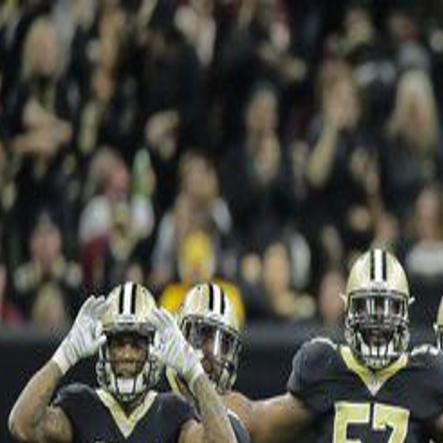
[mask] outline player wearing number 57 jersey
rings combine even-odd
[[[302,435],[307,427],[314,428],[318,443],[428,443],[431,437],[435,442],[443,442],[443,358],[440,352],[430,347],[408,351],[409,329],[408,308],[411,301],[407,280],[403,268],[393,255],[378,248],[367,252],[357,259],[351,270],[344,295],[345,309],[345,336],[347,344],[339,346],[326,339],[316,339],[305,344],[295,355],[286,394],[256,402],[244,402],[241,412],[245,413],[243,420],[249,431],[253,442],[294,442]]]
[[[384,251],[376,250],[359,260],[351,273],[346,290],[347,303],[346,330],[347,346],[338,346],[327,340],[315,340],[303,346],[294,359],[292,372],[288,384],[288,390],[308,407],[317,420],[319,442],[340,442],[409,443],[428,442],[431,435],[435,430],[435,421],[443,411],[443,356],[434,348],[426,346],[407,352],[407,346],[409,337],[408,318],[409,290],[403,270],[395,258]]]
[[[410,443],[429,442],[435,420],[441,415],[443,400],[443,359],[436,349],[427,346],[404,354],[392,364],[376,372],[372,371],[358,360],[348,346],[338,346],[331,342],[319,339],[310,342],[303,346],[294,359],[292,372],[288,384],[289,392],[301,400],[311,412],[317,428],[317,443],[358,443]]]

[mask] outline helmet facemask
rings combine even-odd
[[[354,354],[368,367],[373,370],[381,369],[387,366],[400,357],[407,349],[409,341],[409,330],[408,301],[404,294],[382,289],[360,290],[348,295],[348,303],[345,320],[345,337]]]
[[[154,329],[136,324],[119,324],[104,332],[108,338],[104,345],[99,349],[99,358],[96,367],[97,377],[99,385],[111,393],[115,398],[124,403],[130,402],[145,393],[157,383],[159,374],[159,366],[151,353],[152,345],[154,341],[155,333]],[[132,346],[136,347],[144,353],[143,358],[139,360],[130,360],[126,361],[115,359],[112,347],[117,340],[130,340]],[[131,365],[135,366],[131,375],[125,375],[124,365]]]
[[[214,319],[198,316],[188,316],[181,321],[181,329],[186,339],[196,350],[201,351],[203,355],[202,362],[203,367],[209,378],[214,384],[219,394],[224,394],[230,391],[235,381],[238,364],[239,353],[241,349],[241,341],[240,334],[234,329]]]
[[[439,350],[443,350],[443,296],[442,298],[438,309],[436,321],[434,324],[434,329],[436,341],[436,345]]]
[[[436,345],[439,350],[443,350],[443,325],[436,324],[435,323],[434,328],[436,339]]]

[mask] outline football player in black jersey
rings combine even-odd
[[[152,295],[142,286],[129,282],[115,288],[107,298],[90,296],[82,306],[70,331],[49,362],[33,376],[19,397],[10,414],[9,425],[12,435],[21,442],[121,443],[236,442],[236,438],[222,402],[204,371],[200,361],[200,355],[188,344],[171,315],[165,311],[156,308]],[[159,394],[152,390],[160,364],[172,366],[184,381],[196,399],[201,414],[197,422],[189,405],[174,393]],[[86,385],[75,384],[62,388],[51,404],[51,399],[58,384],[65,373],[81,359],[92,355],[99,351],[97,367],[99,389],[93,389]]]
[[[228,409],[228,415],[235,433],[239,442],[249,442],[249,435],[237,414],[230,409],[233,394],[232,387],[236,378],[240,350],[242,345],[240,327],[232,302],[220,286],[210,282],[196,285],[188,291],[179,310],[177,322],[183,334],[192,347],[202,353],[202,365]],[[173,391],[183,396],[193,407],[198,417],[199,414],[198,405],[195,404],[194,398],[179,375],[171,368],[166,368],[166,376]]]
[[[346,345],[338,345],[327,339],[315,339],[303,345],[294,358],[287,393],[267,400],[251,402],[244,398],[240,414],[250,433],[252,442],[293,442],[304,434],[305,428],[315,429],[317,443],[428,443],[431,437],[436,442],[443,442],[443,356],[437,349],[428,346],[408,351],[409,333],[408,307],[411,301],[407,279],[403,268],[393,255],[381,249],[374,249],[365,253],[354,263],[349,276],[344,296],[345,310],[345,331]]]

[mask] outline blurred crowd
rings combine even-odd
[[[356,254],[372,245],[387,247],[397,253],[408,272],[417,301],[412,320],[432,323],[443,287],[443,133],[439,110],[443,103],[443,5],[440,1],[376,0],[359,1],[302,0],[2,0],[0,12],[0,324],[34,324],[46,331],[67,326],[88,293],[105,293],[117,283],[129,279],[147,285],[170,310],[177,309],[186,290],[197,281],[214,280],[223,286],[234,302],[241,321],[268,320],[287,321],[317,318],[329,326],[341,321],[343,307],[340,295],[349,266]]]

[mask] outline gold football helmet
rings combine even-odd
[[[99,356],[96,368],[97,378],[99,385],[108,391],[122,402],[129,402],[152,387],[158,380],[160,369],[158,364],[151,354],[151,346],[154,342],[155,330],[148,322],[148,315],[156,305],[153,297],[149,290],[138,284],[131,282],[127,282],[116,287],[107,296],[111,300],[109,308],[101,320],[102,329],[107,338],[106,342],[99,350]],[[117,362],[112,360],[110,348],[112,340],[126,335],[135,336],[137,345],[146,351],[146,357],[137,367],[136,373],[129,377],[119,376],[116,372],[115,367]]]
[[[235,381],[239,354],[241,347],[241,338],[240,327],[232,303],[220,286],[212,283],[203,283],[195,286],[189,290],[184,299],[178,315],[178,324],[188,342],[197,350],[201,351],[203,355],[202,361],[203,367],[219,393],[224,394],[230,390]],[[167,368],[167,377],[173,389],[183,392],[182,384],[175,373]]]
[[[367,252],[358,258],[352,267],[347,282],[345,298],[345,337],[354,354],[368,367],[372,369],[379,369],[388,365],[406,351],[409,341],[409,305],[412,301],[409,291],[409,287],[405,271],[394,255],[382,249],[375,249]]]
[[[434,325],[434,329],[436,337],[436,344],[438,349],[443,350],[443,296],[442,298],[439,307],[436,321]]]

